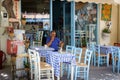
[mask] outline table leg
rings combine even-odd
[[[109,52],[107,55],[107,67],[109,67]]]
[[[71,80],[73,80],[74,76],[74,66],[71,65]]]
[[[57,80],[60,80],[60,77],[58,75]]]

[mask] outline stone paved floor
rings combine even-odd
[[[90,73],[89,80],[120,80],[120,74],[114,73],[112,71],[112,67],[111,66],[109,67],[103,66],[105,67],[98,67],[100,68],[96,67],[91,67],[90,69]],[[11,77],[10,67],[8,66],[4,67],[1,71],[0,69],[0,80],[12,80]],[[71,80],[66,78],[68,76],[64,75],[61,79],[62,80]],[[25,78],[23,79],[19,79],[22,80],[27,80]],[[79,79],[77,80],[81,80],[83,79]],[[17,78],[16,80],[18,80]]]

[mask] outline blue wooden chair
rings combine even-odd
[[[102,66],[105,62],[106,63],[108,67],[109,61],[109,55],[104,53],[101,53],[100,49],[100,45],[96,45],[95,48],[96,55],[94,61],[97,61],[97,62],[95,62],[95,66],[96,64],[97,63],[97,65],[99,68],[101,64]]]
[[[76,59],[76,63],[80,63],[81,61],[82,49],[83,48],[74,48],[74,54]],[[71,77],[70,76],[70,67],[69,65],[69,69],[67,78]]]
[[[94,42],[89,42],[91,43],[87,43],[87,49],[93,50],[92,51],[93,53],[91,59],[91,64],[95,66],[96,66],[95,63],[95,58],[96,60],[95,55],[95,49],[96,43]]]
[[[75,46],[77,47],[81,46],[80,43],[81,43],[80,38],[80,30],[76,30],[75,33]]]
[[[90,50],[86,49],[84,61],[84,63],[79,62],[76,64],[75,71],[75,80],[78,78],[76,77],[82,77],[82,73],[83,75],[84,80],[88,80],[89,78],[89,74],[90,64],[91,60],[90,62],[92,54],[92,50]],[[79,75],[78,76],[78,74],[79,74]]]
[[[69,53],[74,54],[74,46],[67,45],[66,48],[66,53]]]
[[[112,68],[114,73],[116,68],[118,73],[119,73],[120,67],[120,48],[115,46],[111,46],[112,58]]]
[[[61,68],[61,76],[63,76],[63,71],[67,71],[68,72],[69,71],[68,67],[70,66],[70,63],[62,63]],[[76,47],[68,45],[66,47],[66,53],[74,54],[74,48]]]

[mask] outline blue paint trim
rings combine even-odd
[[[73,1],[71,1],[71,45],[74,46],[75,46],[75,2]]]
[[[102,34],[99,34],[100,32],[99,33],[100,29],[100,16],[99,16],[101,12],[100,11],[100,4],[97,4],[97,27],[96,25],[97,29],[96,28],[97,31],[96,36],[97,34],[96,38],[97,37],[96,43],[99,44],[100,44],[100,35]]]
[[[53,29],[53,25],[52,27],[53,23],[52,25],[53,20],[52,22],[53,18],[52,20],[53,17],[53,13],[52,15],[53,11],[52,10],[53,6],[52,8],[53,4],[52,0],[50,0],[50,31],[54,30]]]
[[[65,12],[65,2],[63,5],[63,29],[65,29],[65,15],[66,17]]]

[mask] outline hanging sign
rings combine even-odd
[[[19,0],[14,0],[14,12],[17,19],[19,18]]]
[[[107,21],[111,21],[111,17],[112,5],[104,4],[102,4],[101,16],[101,20]]]

